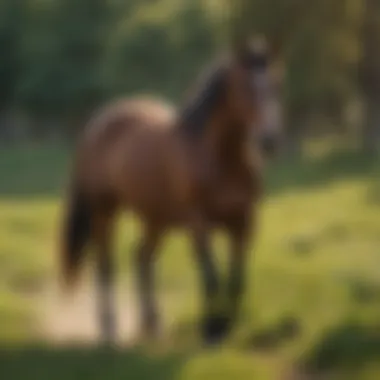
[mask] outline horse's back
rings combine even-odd
[[[96,143],[97,141],[104,142],[104,138],[111,135],[118,137],[124,134],[129,133],[137,128],[144,128],[154,130],[166,129],[172,127],[175,114],[175,110],[172,105],[160,99],[144,97],[136,98],[122,99],[107,105],[94,115],[86,127],[84,139],[88,142]]]

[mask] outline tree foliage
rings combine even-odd
[[[0,6],[0,109],[15,108],[24,111],[30,118],[69,121],[83,115],[109,98],[141,92],[157,92],[176,101],[190,84],[201,66],[219,46],[230,42],[234,34],[253,32],[265,34],[274,45],[280,48],[280,55],[285,67],[284,92],[288,117],[289,131],[303,129],[306,119],[317,112],[339,119],[345,107],[355,98],[360,96],[367,101],[378,97],[380,90],[375,85],[380,75],[379,55],[373,47],[377,42],[375,35],[380,36],[380,8],[377,0],[185,0],[1,0]]]

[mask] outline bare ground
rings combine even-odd
[[[96,295],[94,287],[86,285],[80,289],[70,297],[64,298],[55,290],[44,295],[41,310],[39,317],[40,332],[44,339],[50,342],[59,344],[84,343],[94,344],[99,340],[100,334],[97,322],[97,314]],[[118,344],[124,345],[133,342],[136,337],[138,329],[138,317],[136,304],[133,293],[128,287],[119,288],[115,294],[115,298],[117,325]]]

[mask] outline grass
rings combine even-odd
[[[171,344],[157,347],[142,347],[131,350],[106,351],[94,348],[53,348],[41,339],[38,319],[44,292],[54,284],[56,270],[54,253],[61,197],[69,155],[67,148],[54,146],[31,146],[0,149],[0,347],[0,378],[49,380],[96,379],[162,379],[166,380],[219,379],[263,380],[294,379],[292,368],[304,368],[312,372],[332,374],[334,379],[374,380],[380,377],[380,181],[380,165],[377,160],[351,151],[334,152],[299,162],[278,162],[268,169],[266,198],[262,208],[259,235],[249,263],[249,286],[239,326],[224,347],[211,351],[201,349],[197,337],[196,323],[199,311],[197,274],[186,241],[181,234],[170,236],[165,245],[157,268],[159,293],[169,300],[162,304],[164,316],[175,318],[175,325],[166,333],[171,336]],[[120,281],[131,276],[130,249],[138,234],[138,226],[131,219],[123,218],[118,236],[117,255]],[[216,242],[222,267],[226,263],[225,243],[221,235]]]

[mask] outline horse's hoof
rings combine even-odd
[[[231,326],[231,320],[227,316],[217,315],[216,316],[208,317],[204,320],[202,328],[203,340],[207,346],[215,346],[221,343],[228,334],[230,330]]]

